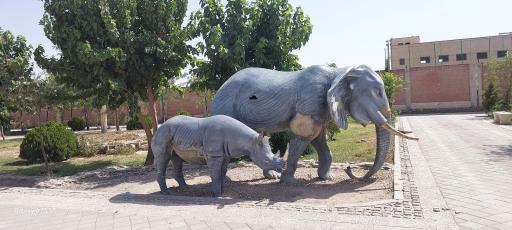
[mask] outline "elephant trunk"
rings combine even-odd
[[[373,164],[369,170],[364,176],[360,177],[355,176],[352,171],[351,167],[349,166],[344,170],[350,178],[360,180],[367,180],[377,172],[383,165],[386,159],[389,150],[390,140],[390,132],[383,127],[376,124],[376,132],[377,138],[375,159]],[[387,120],[390,121],[390,116],[386,116]]]

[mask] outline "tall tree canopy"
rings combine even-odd
[[[0,27],[0,132],[3,138],[3,127],[8,124],[10,120],[10,113],[26,109],[29,104],[28,102],[32,100],[31,93],[27,92],[32,88],[33,84],[32,73],[33,67],[31,63],[32,51],[32,47],[26,43],[26,39],[22,36],[15,37],[10,31],[3,31]]]
[[[198,60],[193,73],[199,80],[195,84],[203,84],[200,88],[217,89],[233,74],[240,69],[251,66],[280,70],[297,70],[301,68],[298,62],[298,56],[291,52],[300,48],[307,42],[312,31],[312,25],[309,18],[299,6],[295,8],[285,0],[259,0],[249,3],[245,0],[228,0],[225,6],[218,0],[200,0],[201,9],[192,14],[189,26],[195,31],[195,36],[199,36],[203,39],[198,44],[198,51],[208,59],[206,60]]]
[[[110,89],[114,88],[121,92],[122,98],[131,98],[138,97],[148,102],[149,112],[152,129],[148,123],[145,115],[141,109],[138,118],[142,121],[149,143],[157,126],[155,98],[168,83],[171,78],[178,76],[187,63],[190,48],[185,42],[190,39],[189,33],[182,26],[186,12],[187,0],[155,0],[151,1],[125,0],[112,1],[104,0],[72,1],[64,0],[44,0],[45,13],[41,22],[45,29],[46,36],[62,51],[60,57],[45,58],[43,48],[38,46],[36,54],[38,62],[51,72],[54,72],[81,88],[96,87]],[[146,164],[152,164],[152,153],[149,149]]]

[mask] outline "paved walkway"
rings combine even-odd
[[[420,138],[419,144],[420,150],[426,161],[436,181],[449,208],[453,209],[456,222],[463,229],[512,229],[512,127],[492,124],[490,120],[485,118],[484,114],[449,114],[447,115],[426,115],[408,116],[401,118],[409,123],[416,136]]]

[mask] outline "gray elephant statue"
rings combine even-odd
[[[242,155],[248,155],[256,165],[265,170],[273,170],[282,171],[285,166],[285,161],[274,156],[271,152],[267,137],[263,138],[263,133],[259,134],[239,121],[227,116],[221,115],[204,118],[197,118],[185,116],[177,116],[170,119],[165,122],[160,126],[152,139],[151,144],[157,170],[157,180],[162,194],[169,194],[165,179],[167,166],[171,160],[174,170],[174,177],[181,188],[187,187],[182,170],[183,161],[196,164],[207,164],[212,181],[212,195],[216,197],[220,196],[222,192],[229,162],[232,157],[238,157]]]
[[[344,130],[348,127],[347,117],[348,113],[359,123],[365,126],[371,122],[376,125],[377,145],[376,156],[373,165],[364,176],[358,177],[353,174],[351,168],[347,166],[345,170],[352,179],[366,180],[376,173],[384,164],[388,151],[390,139],[390,133],[411,139],[415,139],[395,129],[389,124],[391,114],[382,79],[371,69],[364,65],[356,67],[333,68],[324,66],[312,66],[296,72],[284,72],[259,68],[246,68],[236,73],[222,85],[214,97],[211,106],[213,115],[228,115],[238,120],[259,132],[272,133],[286,130],[290,130],[292,135],[289,145],[287,166],[282,175],[274,171],[263,171],[266,177],[280,177],[281,182],[293,183],[298,159],[310,142],[318,153],[319,164],[318,175],[320,179],[331,179],[330,167],[332,160],[332,155],[328,147],[325,135],[327,122],[332,119]]]

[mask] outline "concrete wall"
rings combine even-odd
[[[493,58],[497,58],[497,52],[504,50],[512,53],[512,35],[500,35],[496,36],[473,38],[452,40],[428,42],[420,43],[418,37],[395,38],[391,39],[391,69],[393,70],[420,67],[466,64],[479,64],[487,59],[477,59],[477,52],[487,52],[488,59]],[[456,61],[456,54],[465,53],[467,57],[467,60]],[[446,62],[439,62],[439,55],[448,55],[449,60]],[[420,57],[430,57],[430,63],[420,63]],[[400,58],[405,60],[404,65],[400,65]],[[411,44],[405,45],[406,40]],[[397,45],[401,43],[402,45]]]

